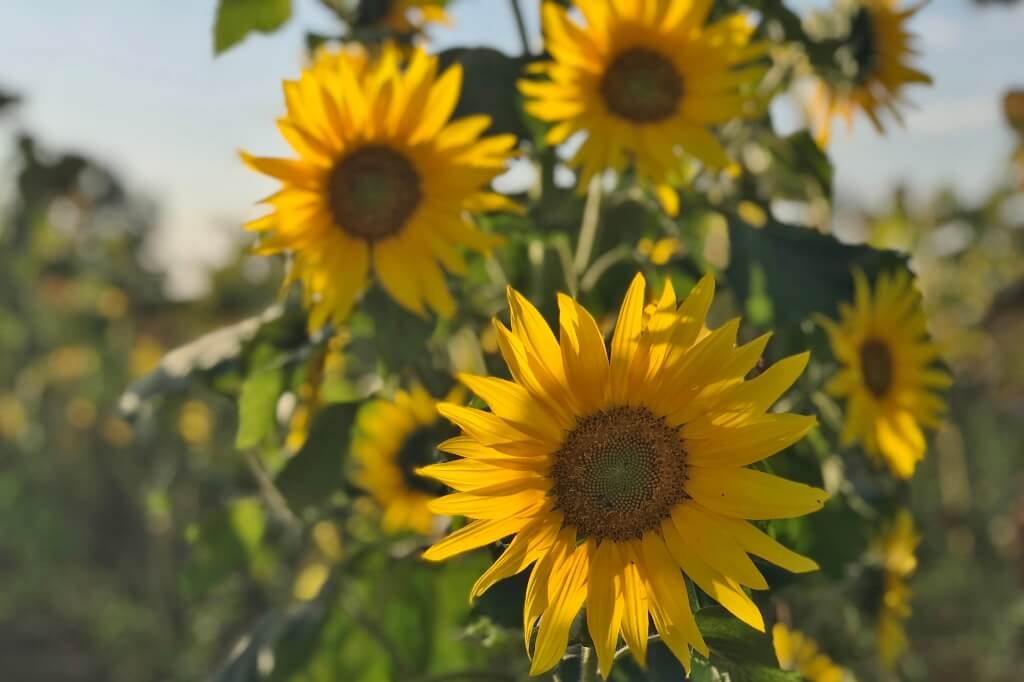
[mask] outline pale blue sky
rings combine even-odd
[[[157,198],[163,209],[162,231],[155,250],[156,258],[172,267],[178,292],[190,292],[202,284],[196,273],[235,246],[239,223],[253,214],[252,202],[273,186],[240,166],[234,153],[239,147],[265,154],[285,153],[272,122],[281,112],[280,79],[294,75],[302,61],[302,34],[307,30],[331,31],[333,19],[313,0],[293,0],[297,12],[285,29],[268,37],[256,36],[219,58],[212,57],[210,36],[215,0],[95,0],[4,0],[0,15],[0,85],[20,91],[27,98],[13,123],[40,134],[52,147],[75,147],[114,165],[137,188]],[[935,0],[916,17],[912,26],[921,36],[922,66],[936,78],[935,87],[910,93],[918,108],[909,115],[906,129],[893,128],[885,139],[877,138],[864,121],[859,121],[852,139],[840,130],[830,151],[837,168],[836,186],[840,195],[875,200],[901,178],[919,190],[949,182],[968,195],[977,195],[999,173],[1011,142],[1000,112],[1001,95],[1010,86],[1024,87],[1024,7],[978,9],[966,0]],[[487,44],[514,53],[519,47],[506,0],[455,0],[452,10],[456,26],[433,32],[437,48],[457,44]],[[521,0],[534,33],[537,29],[537,2]],[[800,0],[798,7],[822,6],[821,2]]]

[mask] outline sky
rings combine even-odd
[[[202,291],[205,271],[239,246],[240,223],[258,214],[252,202],[272,191],[274,184],[244,168],[237,159],[238,148],[267,156],[289,153],[273,124],[284,108],[279,81],[297,74],[303,59],[303,36],[306,31],[332,33],[333,17],[314,0],[293,0],[295,13],[285,28],[269,36],[255,35],[221,57],[213,57],[211,33],[215,0],[144,1],[132,0],[4,0],[0,15],[0,87],[17,91],[25,98],[12,120],[0,125],[0,139],[8,137],[3,128],[27,129],[53,149],[76,149],[113,167],[134,189],[154,198],[161,207],[161,228],[153,248],[155,260],[168,267],[174,292],[185,297]],[[836,168],[836,193],[841,197],[870,202],[879,201],[895,183],[903,183],[920,192],[951,185],[968,198],[978,196],[1001,171],[1012,142],[1001,116],[1001,96],[1009,87],[1024,87],[1024,2],[1010,8],[991,6],[980,9],[968,0],[934,0],[911,21],[923,54],[918,64],[935,78],[934,88],[913,88],[906,128],[893,127],[884,139],[876,136],[865,119],[859,120],[851,137],[839,125],[829,151]],[[434,50],[456,45],[489,45],[513,54],[520,50],[507,0],[455,0],[451,9],[455,25],[431,32]],[[538,1],[521,0],[536,50],[539,44]],[[820,1],[798,0],[790,5],[800,10],[827,5]]]

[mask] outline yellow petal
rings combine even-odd
[[[646,667],[646,661],[648,630],[648,596],[633,552],[626,546],[620,546],[622,564],[617,582],[619,592],[617,600],[623,601],[622,634],[636,661],[642,667]]]
[[[621,588],[619,584],[621,569],[621,561],[615,543],[611,541],[604,541],[592,551],[587,599],[587,625],[597,653],[600,673],[603,678],[608,679],[617,645],[620,626],[623,613],[623,602],[616,597]]]
[[[569,630],[586,597],[587,591],[587,573],[589,565],[590,543],[585,543],[578,546],[569,558],[558,565],[553,566],[549,582],[549,596],[548,605],[541,617],[533,658],[530,670],[530,675],[537,675],[553,668],[561,658],[567,646]]]
[[[441,561],[451,557],[486,545],[517,532],[529,523],[531,519],[527,517],[512,517],[473,521],[443,539],[426,550],[422,555],[424,559],[431,561]]]
[[[742,520],[725,517],[720,517],[721,522],[726,526],[734,538],[743,546],[746,551],[783,568],[791,572],[798,573],[810,572],[818,569],[817,563],[787,548],[748,522]]]
[[[767,589],[767,582],[744,551],[721,522],[722,518],[703,511],[691,503],[684,502],[674,509],[671,517],[680,535],[686,539],[703,561],[715,570],[753,589]]]
[[[543,405],[534,400],[526,390],[518,384],[497,378],[460,373],[458,377],[463,384],[490,406],[492,412],[511,424],[517,429],[534,437],[558,444],[563,439],[566,428],[571,428],[571,423],[559,424],[555,415],[544,409]]]
[[[738,426],[720,426],[715,424],[713,419],[702,418],[684,425],[682,431],[682,436],[686,444],[687,462],[696,466],[726,467],[731,466],[741,467],[759,461],[777,453],[801,439],[816,423],[816,417],[784,413],[763,415],[755,421],[749,421]]]
[[[612,340],[611,349],[610,383],[611,399],[617,404],[623,404],[629,394],[629,384],[630,368],[637,351],[643,326],[643,317],[645,282],[643,275],[638,273],[631,283],[621,307]]]
[[[659,631],[663,639],[676,656],[688,668],[691,646],[707,657],[708,649],[698,629],[691,610],[686,587],[678,563],[674,561],[659,533],[650,531],[644,534],[642,541],[642,552],[645,578],[650,588],[649,595],[652,613],[656,612],[663,617]]]
[[[574,392],[581,407],[588,411],[594,411],[603,407],[609,372],[608,358],[603,337],[593,317],[575,301],[563,294],[558,294],[560,330],[560,349],[568,385],[574,388]]]
[[[482,594],[496,582],[520,573],[547,553],[554,542],[561,527],[561,515],[556,513],[531,521],[531,525],[518,532],[515,537],[499,558],[480,576],[470,591],[470,600]]]
[[[695,501],[710,510],[725,516],[749,519],[764,519],[789,518],[804,515],[820,509],[829,496],[824,490],[758,471],[742,468],[724,468],[694,467],[690,469],[686,489]]]

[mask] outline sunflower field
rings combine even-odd
[[[219,112],[220,137],[245,124],[282,145],[239,149],[235,172],[258,174],[268,192],[239,207],[238,245],[198,297],[174,300],[150,252],[159,217],[154,202],[106,163],[26,131],[1,128],[7,148],[0,172],[0,678],[63,682],[514,682],[519,680],[759,682],[1017,680],[1024,661],[1024,134],[1024,91],[991,92],[1007,144],[980,199],[940,188],[914,200],[896,186],[884,202],[845,202],[835,195],[831,145],[840,128],[860,138],[902,135],[915,96],[943,77],[924,70],[916,24],[929,7],[906,0],[838,0],[817,5],[769,0],[311,0],[332,19],[333,32],[303,31],[300,66],[280,84],[278,119],[251,121],[245,111]],[[243,63],[248,39],[285,40],[301,0],[211,0],[213,52]],[[434,37],[469,2],[490,6],[480,44],[436,47]],[[22,102],[0,80],[0,124],[14,116]],[[499,23],[519,44],[514,54],[486,43]]]

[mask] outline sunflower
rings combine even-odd
[[[459,491],[431,502],[434,513],[467,516],[474,520],[425,551],[425,558],[436,561],[515,535],[501,556],[473,585],[471,598],[532,565],[523,613],[528,653],[534,625],[539,623],[530,672],[537,675],[556,665],[566,647],[570,625],[583,605],[603,676],[608,676],[620,633],[640,664],[645,661],[649,613],[663,640],[687,667],[691,649],[708,653],[691,611],[683,574],[746,623],[764,631],[763,617],[743,588],[767,589],[766,581],[747,554],[754,554],[797,573],[816,569],[816,563],[789,550],[746,520],[796,517],[820,509],[827,493],[747,467],[798,441],[815,423],[814,417],[766,412],[806,367],[808,353],[787,357],[748,382],[743,379],[760,359],[770,334],[736,347],[738,319],[710,332],[703,325],[713,294],[714,278],[704,277],[679,307],[670,281],[657,302],[645,310],[645,279],[637,274],[623,302],[608,354],[594,318],[570,297],[559,295],[560,337],[557,341],[538,311],[521,294],[508,289],[512,330],[495,321],[500,348],[514,381],[462,374],[459,380],[491,407],[490,412],[444,403],[438,410],[463,430],[438,448],[462,458],[419,470]]]
[[[576,4],[586,23],[580,24],[553,1],[543,4],[543,25],[547,48],[554,59],[533,68],[548,77],[546,81],[522,80],[519,88],[529,99],[525,110],[540,119],[555,124],[547,134],[547,143],[559,144],[577,132],[586,131],[586,138],[569,164],[580,169],[579,190],[585,189],[592,177],[606,169],[622,170],[631,159],[640,178],[652,185],[665,210],[674,215],[678,210],[678,196],[671,186],[680,182],[686,172],[687,155],[715,169],[731,164],[728,155],[707,127],[757,113],[762,107],[751,99],[750,92],[765,74],[765,66],[739,66],[766,54],[767,43],[749,43],[753,28],[745,16],[733,13],[705,26],[711,2],[684,0],[637,0],[633,1],[577,0]]]
[[[837,114],[842,115],[850,128],[855,111],[860,110],[866,114],[878,133],[885,133],[879,115],[880,108],[888,109],[898,121],[903,122],[897,105],[903,102],[902,89],[911,84],[931,84],[932,80],[930,76],[908,65],[909,59],[916,54],[913,44],[914,35],[909,32],[905,25],[926,3],[921,2],[903,10],[897,9],[898,0],[862,0],[852,18],[848,46],[850,59],[847,68],[835,76],[834,83],[819,81],[810,112],[812,126],[819,144],[826,146],[830,137],[832,118]]]
[[[438,418],[435,400],[421,386],[415,385],[409,390],[397,392],[393,400],[375,400],[360,408],[350,449],[357,463],[356,482],[371,494],[383,511],[382,526],[389,533],[411,530],[421,534],[429,534],[434,526],[434,516],[427,506],[443,489],[437,483],[418,474],[416,469],[437,461],[436,445],[452,433],[451,427]],[[461,389],[456,389],[445,399],[461,402]]]
[[[283,188],[264,201],[273,211],[245,226],[266,235],[257,249],[264,253],[291,252],[289,279],[303,282],[312,327],[318,327],[328,319],[339,322],[347,316],[367,279],[371,261],[379,283],[399,304],[418,314],[425,314],[425,305],[446,317],[456,309],[439,263],[457,275],[467,268],[459,247],[486,251],[499,242],[495,236],[478,231],[466,214],[471,210],[503,210],[515,208],[505,197],[483,190],[490,180],[502,172],[516,139],[510,135],[480,138],[490,121],[487,116],[472,116],[449,123],[460,92],[462,72],[457,64],[437,76],[438,60],[415,48],[405,69],[401,68],[398,48],[388,43],[373,61],[360,51],[321,52],[298,80],[284,82],[287,113],[277,126],[300,158],[293,159],[241,156],[249,167],[282,181]]]
[[[433,23],[446,24],[450,21],[441,0],[387,0],[369,1],[363,0],[356,11],[355,23],[359,26],[367,26],[384,27],[395,33],[407,35],[421,32],[427,24]]]
[[[820,652],[817,643],[799,631],[791,630],[782,623],[778,623],[773,626],[772,633],[773,644],[780,667],[784,670],[797,672],[809,682],[841,682],[845,679],[843,669],[837,665],[826,655]]]
[[[911,613],[911,592],[906,580],[916,569],[917,564],[915,551],[920,539],[916,532],[912,516],[907,510],[901,510],[890,524],[885,528],[872,549],[872,559],[882,567],[882,589],[877,621],[877,644],[880,660],[885,668],[891,669],[909,647],[904,624]]]
[[[844,367],[826,387],[831,394],[848,398],[841,442],[846,446],[859,439],[870,456],[884,460],[894,475],[902,479],[911,478],[918,461],[923,458],[926,445],[921,426],[936,427],[945,409],[945,402],[932,391],[950,386],[951,379],[947,373],[932,366],[939,356],[939,348],[927,337],[926,320],[920,304],[920,295],[914,288],[906,272],[879,275],[873,298],[866,276],[858,270],[854,273],[855,295],[853,305],[841,304],[839,322],[820,319],[828,334],[833,352]]]

